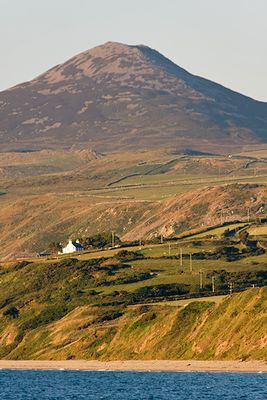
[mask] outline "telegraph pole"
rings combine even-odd
[[[161,238],[160,241],[161,239],[161,244],[163,244],[163,235],[161,233]]]
[[[141,249],[142,243],[142,239],[140,237],[139,242],[139,246]]]
[[[212,276],[212,292],[215,293],[215,278],[216,277]]]
[[[204,289],[203,288],[203,271],[201,270],[199,271],[199,275],[200,281],[199,282],[200,290]]]
[[[191,274],[193,270],[192,258],[192,254],[190,252],[190,270]]]
[[[180,266],[183,266],[183,252],[181,247],[180,250]]]
[[[113,230],[111,233],[112,245],[113,248],[115,245],[115,233]]]
[[[248,208],[247,211],[247,221],[250,222],[250,208]]]
[[[169,257],[171,254],[171,244],[169,241],[168,245]]]
[[[232,295],[233,291],[233,282],[230,282],[229,285],[229,295]]]

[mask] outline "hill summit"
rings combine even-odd
[[[143,45],[132,46],[113,42],[108,42],[102,45],[76,55],[68,61],[53,68],[31,81],[19,85],[0,93],[0,134],[1,150],[10,150],[54,148],[69,148],[75,144],[86,144],[98,151],[116,151],[166,147],[209,149],[224,146],[229,149],[234,145],[242,146],[243,144],[267,142],[267,103],[259,102],[205,79],[191,74],[156,51]]]

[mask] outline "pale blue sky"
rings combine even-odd
[[[0,91],[17,83],[30,79],[79,52],[111,40],[131,44],[146,44],[158,50],[178,64],[193,73],[209,78],[235,90],[261,100],[267,101],[267,0],[95,0],[0,0],[0,50],[1,58]]]

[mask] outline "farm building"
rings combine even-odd
[[[63,247],[62,252],[64,254],[70,253],[83,251],[84,250],[83,246],[79,243],[79,240],[77,240],[74,242],[71,240],[70,239],[66,247]]]

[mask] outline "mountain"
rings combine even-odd
[[[214,148],[223,149],[238,145],[267,142],[267,103],[260,102],[234,92],[218,84],[191,74],[178,66],[153,49],[142,45],[132,46],[109,42],[78,55],[46,72],[37,78],[0,93],[0,136],[1,150],[44,149],[69,148],[74,145],[87,145],[97,151],[120,151],[161,147],[209,149]]]

